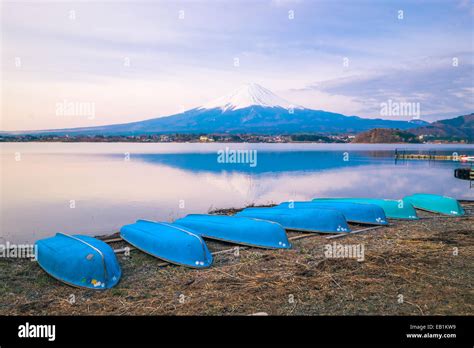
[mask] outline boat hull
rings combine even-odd
[[[332,209],[341,212],[345,217],[347,221],[356,223],[376,225],[387,225],[388,223],[384,212],[382,208],[376,205],[347,202],[321,202],[311,201],[309,202],[306,201],[302,202],[285,202],[278,205],[277,208],[297,209],[301,208],[322,209]]]
[[[280,209],[270,208],[246,208],[234,216],[254,218],[276,222],[282,225],[285,229],[306,232],[331,233],[343,233],[351,231],[343,214],[338,211],[330,209],[302,209],[292,210],[284,208]]]
[[[348,202],[366,204],[373,204],[379,206],[383,209],[385,214],[387,218],[398,219],[403,219],[414,220],[418,219],[416,211],[412,204],[405,202],[402,200],[375,199],[373,198],[317,198],[312,201],[319,202]]]
[[[121,271],[120,266],[113,250],[109,245],[95,238],[81,235],[69,235],[58,233],[56,236],[40,240],[35,243],[37,250],[37,260],[39,265],[49,274],[55,278],[69,285],[79,287],[97,290],[102,290],[111,288],[119,282],[121,275]]]
[[[216,215],[192,214],[173,222],[176,224],[191,229],[196,233],[205,238],[213,239],[238,244],[271,249],[287,249],[291,247],[284,229],[281,225],[273,222],[241,217]]]
[[[186,228],[167,223],[138,220],[136,223],[123,226],[120,231],[121,237],[126,241],[137,248],[151,255],[171,263],[194,268],[203,268],[211,266],[212,262],[212,256],[202,238],[194,232]]]
[[[403,198],[403,201],[412,204],[416,208],[422,210],[453,216],[461,216],[465,214],[464,210],[460,204],[456,199],[450,197],[438,195],[430,194],[412,194],[414,195],[407,196]]]

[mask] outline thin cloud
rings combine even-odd
[[[420,103],[422,118],[430,120],[455,116],[465,113],[471,113],[474,109],[474,96],[473,92],[474,66],[471,60],[464,60],[460,58],[458,66],[453,66],[449,59],[443,59],[430,66],[400,69],[394,69],[366,74],[348,76],[340,78],[318,82],[301,89],[305,91],[310,90],[346,97],[360,104],[359,113],[364,116],[375,117],[380,117],[380,105],[388,101],[409,102]]]

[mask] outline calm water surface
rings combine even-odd
[[[190,213],[204,213],[216,208],[239,207],[250,204],[275,203],[288,200],[307,200],[317,197],[359,196],[364,197],[399,198],[411,193],[422,192],[450,195],[457,198],[474,199],[474,189],[469,189],[469,182],[453,178],[454,169],[461,166],[460,162],[394,161],[393,154],[398,145],[318,144],[183,144],[79,143],[75,144],[55,143],[2,143],[1,148],[1,210],[0,242],[29,242],[59,232],[97,235],[117,231],[122,225],[133,222],[138,218],[171,221]],[[257,165],[218,163],[216,151],[231,148],[257,150]],[[439,153],[453,153],[474,155],[474,145],[415,145],[408,147],[413,150],[435,150]]]

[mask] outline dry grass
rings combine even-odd
[[[123,274],[120,284],[113,289],[102,292],[72,288],[53,279],[40,269],[36,263],[24,260],[0,260],[0,314],[15,315],[51,315],[55,314],[80,315],[243,315],[259,312],[265,312],[272,315],[355,315],[360,314],[405,315],[474,315],[474,294],[472,290],[474,263],[473,227],[474,217],[462,218],[429,219],[412,222],[395,221],[391,226],[331,241],[319,236],[294,241],[292,250],[263,250],[250,248],[241,252],[239,257],[229,253],[216,254],[213,267],[205,270],[194,270],[176,266],[158,267],[159,261],[141,252],[133,251],[130,257],[119,256]],[[353,259],[329,259],[324,257],[324,245],[333,242],[345,244],[365,244],[365,261],[359,262]],[[230,247],[219,243],[208,243],[212,251]],[[76,296],[74,305],[68,301],[71,295]],[[403,294],[403,303],[398,301]],[[457,247],[458,255],[453,255]]]

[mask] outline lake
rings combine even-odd
[[[355,196],[399,199],[405,195],[420,192],[448,195],[460,199],[474,199],[474,189],[469,189],[469,182],[454,178],[453,170],[462,165],[458,162],[446,161],[394,161],[395,148],[408,148],[415,151],[436,150],[437,154],[463,154],[474,155],[474,145],[438,145],[286,144],[130,143],[1,143],[1,198],[0,202],[1,220],[0,242],[25,243],[61,232],[95,235],[116,232],[122,225],[134,222],[137,218],[170,221],[190,213],[204,213],[217,208],[242,207],[251,203],[260,204],[276,203],[289,200],[307,200],[317,197],[334,197]],[[244,163],[232,163],[232,156],[218,156],[226,152],[230,154],[237,149],[248,150],[249,158],[256,154],[255,160]]]

